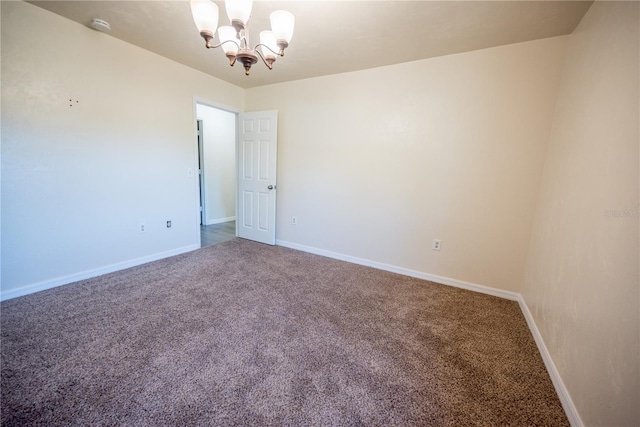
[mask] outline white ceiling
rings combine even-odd
[[[107,0],[73,1],[29,1],[31,3],[85,25],[94,17],[108,21],[112,28],[110,35],[146,49],[244,88],[331,74],[358,70],[537,39],[569,34],[573,31],[593,1],[361,1],[255,1],[250,26],[250,38],[255,43],[259,31],[269,28],[269,12],[284,8],[296,16],[293,39],[283,58],[278,58],[271,72],[260,62],[253,67],[250,76],[246,76],[240,63],[231,68],[221,49],[207,50],[193,22],[188,1],[119,1]],[[228,24],[223,2],[216,2],[220,8],[220,26]]]

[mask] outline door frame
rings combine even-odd
[[[198,209],[200,213],[200,225],[206,225],[206,190],[204,170],[204,153],[203,149],[204,141],[204,122],[200,119],[196,119],[198,135],[198,145],[197,149],[198,159],[198,165],[197,165],[199,185],[199,201],[200,201]]]
[[[205,98],[193,96],[193,118],[192,122],[194,131],[195,156],[194,163],[196,172],[199,167],[198,136],[197,123],[198,119],[197,110],[197,105],[202,105],[235,114],[235,164],[234,183],[235,205],[236,217],[235,236],[238,237],[238,223],[237,216],[239,207],[238,194],[238,176],[239,136],[238,138],[239,114],[244,111],[237,108],[211,101]],[[196,215],[201,215],[199,207],[200,178],[195,179],[195,189],[197,197],[195,199],[196,209],[195,207],[196,217],[196,232],[198,247],[202,246],[200,231],[200,225]]]

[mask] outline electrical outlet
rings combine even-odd
[[[166,222],[166,226],[167,228],[171,228],[172,224],[171,220],[167,220]]]
[[[145,223],[140,223],[139,228],[139,232],[141,233],[145,233],[146,231],[146,227]]]
[[[442,241],[439,239],[435,239],[433,240],[432,249],[436,251],[440,251],[441,249]]]
[[[291,224],[293,225],[297,225],[297,218],[296,216],[292,216],[291,220]]]

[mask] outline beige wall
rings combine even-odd
[[[34,290],[111,269],[118,268],[197,247],[198,235],[196,200],[194,95],[242,110],[244,90],[26,3],[2,1],[2,10],[2,170],[2,295],[21,289]],[[139,233],[139,224],[145,222],[147,232]],[[172,220],[172,229],[166,229],[166,220]]]
[[[640,426],[640,398],[639,235],[639,107],[639,10],[637,2],[595,2],[570,39],[539,196],[522,293],[558,370],[586,426]]]
[[[449,278],[512,291],[519,289],[537,192],[567,37],[559,37],[345,74],[310,79],[250,89],[246,93],[246,110],[278,109],[279,115],[278,211],[277,236],[279,240]],[[434,238],[442,239],[441,253],[430,249]],[[290,225],[295,214],[299,225]]]

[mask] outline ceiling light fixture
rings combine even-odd
[[[231,25],[218,27],[219,6],[209,0],[191,0],[191,10],[195,24],[206,43],[206,48],[215,48],[222,47],[232,67],[237,60],[243,64],[246,76],[250,74],[251,66],[258,62],[259,56],[268,68],[272,69],[277,56],[284,56],[284,50],[288,47],[292,37],[294,26],[294,16],[289,12],[281,10],[272,12],[270,16],[271,31],[261,31],[260,36],[260,42],[252,48],[249,43],[248,22],[251,15],[253,0],[225,0],[225,8]],[[217,29],[220,44],[215,45],[211,44]]]

